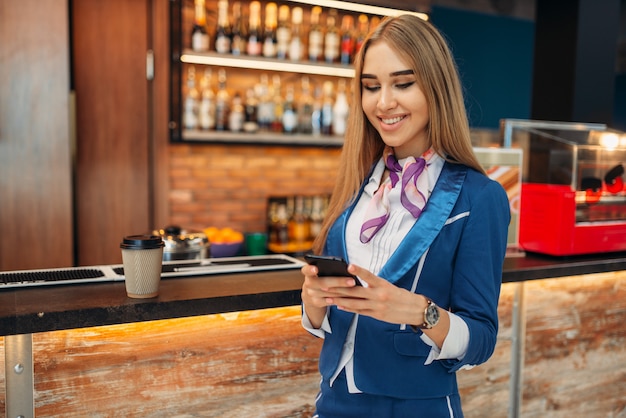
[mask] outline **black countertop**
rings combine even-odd
[[[522,257],[514,257],[506,258],[503,267],[503,283],[574,276],[579,275],[609,272],[626,270],[626,252],[578,256],[558,257],[532,253],[528,253]]]
[[[126,296],[124,282],[118,282],[0,289],[0,335],[11,335],[174,318],[296,305],[300,304],[300,293],[302,278],[299,269],[289,270],[240,273],[165,279],[161,282],[159,297],[149,299],[131,299]],[[555,257],[532,254],[521,257],[506,258],[504,265],[503,283],[626,270],[626,252],[600,255],[568,257]]]

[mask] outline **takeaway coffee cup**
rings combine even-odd
[[[126,291],[129,298],[151,298],[157,296],[161,277],[163,251],[164,243],[161,237],[153,235],[133,235],[124,237],[121,246]]]

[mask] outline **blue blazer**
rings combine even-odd
[[[463,165],[446,162],[424,210],[399,246],[379,272],[379,276],[398,286],[409,289],[415,278],[420,260],[425,255],[416,291],[431,298],[436,304],[455,313],[468,324],[470,338],[467,353],[462,360],[443,360],[423,365],[431,349],[412,328],[384,322],[365,316],[359,317],[356,333],[354,355],[354,372],[357,387],[365,393],[408,399],[421,399],[446,396],[458,393],[455,372],[465,365],[475,365],[485,362],[492,354],[495,346],[498,326],[497,310],[510,214],[508,198],[501,184]],[[320,357],[320,372],[327,383],[337,368],[346,335],[354,314],[338,310],[333,305],[328,313],[332,332],[326,334]],[[347,259],[345,232],[347,221],[358,199],[345,210],[330,229],[324,252]]]

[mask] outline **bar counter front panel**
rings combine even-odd
[[[303,280],[298,270],[255,273],[233,274],[162,280],[159,297],[143,300],[126,298],[123,282],[16,289],[0,291],[0,332],[7,337],[0,347],[0,367],[7,377],[0,375],[0,387],[9,390],[7,382],[18,371],[14,362],[4,360],[11,348],[7,340],[32,334],[33,408],[35,416],[245,417],[310,417],[318,385],[317,360],[321,341],[309,335],[300,326],[300,287]],[[626,254],[565,258],[531,255],[506,259],[499,309],[500,327],[496,352],[486,364],[458,374],[464,408],[468,417],[517,417],[626,416],[626,272]],[[5,391],[0,389],[0,416],[12,412]]]

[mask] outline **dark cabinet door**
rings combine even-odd
[[[77,265],[115,264],[121,262],[120,243],[124,235],[143,233],[151,229],[150,189],[151,167],[149,116],[149,82],[146,75],[146,55],[149,48],[149,12],[150,0],[81,0],[72,2],[72,72],[76,101],[76,155],[75,188]]]

